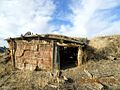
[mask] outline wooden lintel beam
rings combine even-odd
[[[59,46],[68,47],[79,47],[81,45],[73,44],[69,44],[61,43],[57,42],[58,47]]]

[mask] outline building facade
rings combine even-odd
[[[34,70],[37,68],[45,70],[63,69],[70,67],[79,66],[82,64],[83,52],[84,54],[83,49],[87,44],[87,40],[83,38],[75,38],[59,35],[48,34],[45,34],[41,35],[26,35],[19,37],[14,38],[10,38],[6,39],[9,45],[9,48],[11,52],[11,57],[13,66],[16,68],[21,69],[25,69]]]

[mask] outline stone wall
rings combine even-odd
[[[16,43],[15,58],[15,67],[19,68],[20,69],[27,69],[34,70],[36,67],[37,66],[41,69],[51,69],[51,65],[52,53],[52,46],[50,42],[51,41],[39,40],[29,40],[31,41],[23,40],[16,40],[15,43]]]

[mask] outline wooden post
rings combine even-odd
[[[54,41],[52,41],[52,62],[51,63],[52,67],[52,71],[54,71],[54,69],[59,70],[60,68],[60,61],[59,52],[59,48],[56,42]]]
[[[60,62],[59,49],[59,45],[58,47],[56,43],[55,48],[55,66],[56,70],[60,70]]]
[[[54,64],[55,52],[55,43],[56,42],[52,41],[52,62],[51,60],[52,71],[54,71]]]
[[[78,67],[83,63],[82,58],[83,60],[83,52],[81,47],[79,45],[78,49],[78,53],[77,57],[78,63]]]
[[[11,42],[11,47],[12,51],[11,49],[12,53],[11,51],[12,55],[11,58],[12,56],[12,60],[13,68],[15,68],[15,44],[13,40],[9,41]]]

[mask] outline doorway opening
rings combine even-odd
[[[78,47],[66,47],[60,46],[59,50],[60,52],[60,69],[65,69],[69,68],[76,67],[78,63],[77,58],[78,51]]]

